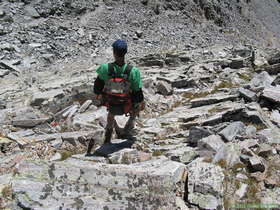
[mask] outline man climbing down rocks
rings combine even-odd
[[[97,70],[98,76],[94,83],[94,92],[98,100],[99,98],[107,107],[108,113],[107,120],[107,124],[105,134],[105,139],[104,143],[110,143],[114,127],[118,138],[127,138],[131,137],[131,132],[135,125],[135,120],[140,111],[144,109],[144,99],[142,89],[142,83],[140,73],[137,68],[125,63],[125,55],[127,52],[127,43],[123,40],[117,40],[112,44],[113,50],[113,55],[115,60],[113,63],[105,64],[100,65]],[[118,115],[122,115],[125,114],[129,114],[129,118],[124,128],[122,129],[118,126],[114,116]]]

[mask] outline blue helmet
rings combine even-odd
[[[124,56],[127,52],[127,45],[126,41],[122,40],[116,40],[112,45],[113,49],[116,54],[120,56]]]

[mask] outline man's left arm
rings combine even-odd
[[[132,102],[134,106],[139,106],[144,107],[144,97],[142,89],[142,82],[140,72],[135,66],[133,70],[131,73],[132,73],[131,78],[131,83],[132,81],[131,88],[132,89],[131,96]]]

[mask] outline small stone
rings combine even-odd
[[[197,145],[198,141],[205,137],[207,137],[213,134],[211,131],[206,128],[197,126],[192,126],[190,129],[189,134],[189,138],[188,136],[187,142],[188,142],[192,144]]]
[[[5,11],[4,11],[0,9],[0,17],[4,17],[5,15]]]
[[[258,155],[262,157],[266,158],[272,155],[273,155],[273,149],[270,145],[266,144],[261,144],[259,145],[260,147],[258,151]]]
[[[249,158],[249,169],[251,173],[258,172],[264,172],[265,170],[265,166],[262,161],[259,157],[254,155],[254,156]]]
[[[25,9],[26,13],[31,17],[35,18],[39,18],[40,16],[40,15],[34,7],[30,6],[26,6]]]
[[[168,83],[164,81],[160,81],[158,82],[156,88],[157,86],[157,92],[158,92],[163,95],[165,95],[163,96],[172,95],[173,91],[172,86]]]
[[[240,89],[238,90],[241,97],[245,99],[245,100],[250,102],[255,101],[257,101],[257,96],[254,92],[247,89],[242,88],[238,88]]]
[[[200,156],[204,156],[208,157],[212,156],[216,154],[220,147],[225,146],[225,144],[222,140],[220,136],[216,135],[212,135],[207,137],[206,137],[198,141],[198,149]]]
[[[55,153],[50,159],[50,161],[54,161],[61,160],[62,156],[60,153]]]
[[[232,123],[220,132],[218,133],[228,142],[234,140],[237,135],[243,135],[245,133],[246,127],[244,123],[240,121]]]
[[[137,37],[140,38],[142,37],[143,33],[143,31],[139,30],[137,30],[136,33]]]
[[[92,103],[92,100],[89,100],[85,101],[81,107],[80,106],[79,113],[81,113],[85,112]]]
[[[247,184],[242,183],[242,185],[240,187],[235,193],[239,198],[240,199],[241,199],[245,196],[247,192],[248,186]]]
[[[280,86],[275,86],[277,87],[268,87],[263,90],[262,97],[268,101],[268,103],[271,102],[278,104],[280,104]]]
[[[237,179],[242,180],[246,180],[249,178],[244,174],[240,173],[239,172],[236,176]]]
[[[255,136],[257,132],[257,130],[255,126],[251,125],[250,125],[246,127],[246,132],[245,130],[246,136],[250,138]]]
[[[40,43],[31,43],[28,45],[32,48],[39,48],[43,45]]]
[[[274,85],[275,86],[280,85],[280,75],[278,75],[274,80],[272,83],[272,85]]]

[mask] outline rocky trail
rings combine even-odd
[[[279,36],[280,23],[279,0],[237,0],[140,0],[0,0],[0,209],[27,210],[51,209],[136,210],[183,210],[280,209],[280,65]],[[134,139],[113,139],[112,144],[102,146],[107,112],[94,97],[93,86],[98,65],[112,60],[111,42],[119,38],[127,40],[129,44],[128,62],[139,67],[142,76],[146,107],[137,120]],[[128,117],[122,116],[116,119],[122,127]]]
[[[208,48],[154,55],[148,55],[133,61],[140,67],[143,78],[144,91],[147,105],[137,122],[135,139],[114,139],[112,144],[101,146],[106,122],[106,107],[99,107],[92,94],[92,83],[95,76],[94,66],[85,69],[76,74],[74,64],[67,76],[51,72],[40,72],[37,74],[49,74],[37,90],[28,86],[24,92],[13,92],[11,102],[7,100],[0,112],[1,122],[0,155],[1,207],[15,209],[227,209],[243,203],[273,204],[276,210],[280,204],[279,155],[280,151],[279,74],[279,51],[254,49],[250,47],[242,46],[237,47],[216,45]],[[125,124],[126,116],[117,119],[120,125]],[[94,144],[92,151],[86,151],[90,143]],[[16,105],[12,101],[18,101]]]

